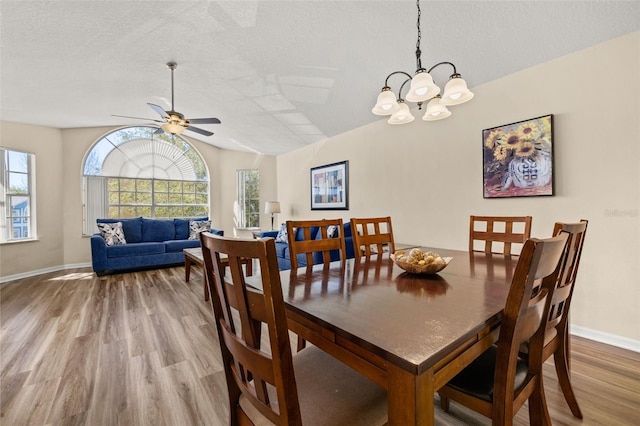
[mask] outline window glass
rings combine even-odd
[[[237,170],[238,208],[238,218],[239,228],[259,228],[260,209],[259,196],[259,171],[256,169],[245,169],[241,170]]]
[[[35,154],[0,148],[1,162],[0,161],[1,204],[4,208],[0,220],[0,243],[30,239],[36,239],[35,224],[34,194],[35,180],[34,174]]]
[[[95,224],[97,218],[129,218],[134,217],[163,218],[195,218],[209,215],[209,180],[205,163],[195,149],[185,140],[179,136],[157,133],[158,128],[142,126],[120,129],[105,136],[96,142],[86,157],[84,166],[85,210],[85,235],[96,232]]]

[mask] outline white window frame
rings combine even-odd
[[[254,229],[259,229],[260,225],[260,200],[259,196],[260,192],[260,176],[259,169],[236,169],[237,177],[237,194],[238,210],[237,215],[238,229],[245,229],[249,230]],[[257,197],[249,197],[249,189],[246,184],[248,173],[256,173],[257,177],[257,187],[256,189]],[[253,211],[247,210],[247,204],[252,200],[255,207]],[[251,218],[255,219],[252,222]]]
[[[4,208],[0,217],[0,244],[37,240],[35,190],[35,154],[28,152],[4,147],[0,147],[0,182],[2,197],[0,203]],[[27,186],[26,193],[12,193],[10,187],[10,173],[15,173],[22,174],[27,176]],[[14,169],[10,163],[10,153],[24,154],[27,155],[27,168],[26,172],[20,170]],[[26,214],[16,215],[11,206],[13,197],[26,197],[28,205]],[[26,236],[15,236],[13,231],[16,220],[26,224],[26,228],[27,232]]]

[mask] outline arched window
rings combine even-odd
[[[106,135],[96,142],[86,156],[83,167],[83,185],[85,212],[84,233],[89,235],[95,232],[96,218],[130,218],[134,217],[161,218],[192,218],[208,216],[209,210],[209,181],[206,165],[195,149],[181,137],[164,133],[155,127],[138,126],[119,129]]]

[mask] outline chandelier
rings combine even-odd
[[[429,100],[423,120],[432,121],[443,119],[451,115],[447,107],[464,103],[472,99],[474,95],[468,88],[466,82],[457,71],[455,65],[450,62],[441,62],[434,65],[428,70],[422,67],[420,46],[421,38],[420,18],[421,16],[420,1],[417,0],[417,30],[416,55],[417,68],[413,77],[404,71],[395,71],[387,76],[383,87],[372,112],[377,115],[389,115],[388,124],[404,124],[413,121],[414,117],[405,101],[417,103],[419,109],[422,109],[423,103]],[[452,67],[453,71],[442,95],[440,95],[440,88],[434,82],[430,73],[436,68],[443,65],[448,65]],[[400,88],[397,98],[389,85],[389,79],[397,74],[406,77]],[[410,82],[410,89],[403,100],[402,93],[407,82]]]

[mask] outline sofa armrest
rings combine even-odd
[[[262,231],[258,233],[257,234],[259,238],[263,238],[268,237],[276,238],[278,234],[279,231],[277,230],[273,230],[275,231]]]
[[[95,272],[105,271],[107,268],[107,246],[103,237],[99,234],[93,234],[91,238],[91,244],[92,266]]]
[[[211,227],[209,232],[215,235],[222,236],[224,236],[224,232],[225,231],[216,229],[212,228]]]

